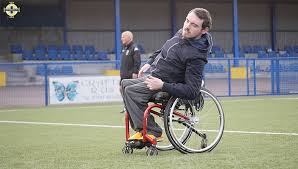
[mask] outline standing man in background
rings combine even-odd
[[[124,31],[121,36],[121,40],[123,45],[122,52],[121,62],[120,73],[120,84],[123,79],[134,79],[138,77],[138,73],[140,68],[141,62],[140,52],[137,46],[133,41],[133,36],[132,32],[128,31]],[[125,111],[126,110],[122,111],[119,113],[124,113]]]
[[[121,81],[124,79],[128,79],[137,78],[141,63],[140,52],[136,44],[134,44],[133,40],[133,36],[132,32],[128,31],[126,31],[122,33],[121,40],[123,45],[122,52],[121,62],[120,73]]]

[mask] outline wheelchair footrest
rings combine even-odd
[[[152,143],[148,142],[144,142],[141,140],[130,140],[132,141],[128,141],[127,144],[129,144],[131,148],[137,149],[141,149],[145,147],[149,147],[152,146]]]

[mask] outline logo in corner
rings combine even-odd
[[[60,102],[64,100],[66,98],[70,101],[74,101],[78,93],[77,92],[77,86],[79,82],[77,81],[73,81],[67,84],[66,87],[63,83],[56,81],[51,82],[53,83],[55,91],[55,95],[58,101]]]
[[[20,12],[20,8],[13,2],[9,2],[9,3],[4,9],[3,7],[3,12],[7,14],[9,18],[14,18],[17,13]]]

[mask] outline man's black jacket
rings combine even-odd
[[[120,71],[120,75],[121,79],[130,79],[132,78],[132,74],[134,73],[138,74],[139,69],[141,64],[140,52],[136,45],[132,42],[131,43],[125,46],[123,46],[122,53],[121,64]]]
[[[199,96],[199,93],[203,76],[204,67],[207,62],[207,56],[209,51],[212,46],[212,39],[210,33],[203,34],[200,39],[182,39],[182,30],[179,30],[174,37],[170,39],[164,44],[162,48],[154,53],[150,58],[147,63],[151,65],[150,70],[151,75],[155,77],[159,78],[165,82],[161,90],[169,93],[173,96],[186,99],[194,99]]]

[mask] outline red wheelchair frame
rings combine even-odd
[[[143,142],[149,142],[153,145],[156,145],[157,143],[158,142],[154,139],[153,139],[147,135],[147,124],[148,118],[150,113],[152,113],[156,115],[161,117],[162,115],[162,114],[156,111],[152,110],[154,108],[158,108],[162,109],[166,108],[162,105],[155,103],[148,106],[144,113],[143,128]],[[127,111],[125,114],[125,122],[126,136],[126,140],[127,142],[130,136],[129,127],[129,116]]]
[[[152,113],[160,117],[163,117],[163,113],[158,112],[154,110],[151,109],[155,108],[159,108],[161,111],[161,112],[165,109],[166,105],[155,102],[153,104],[149,105],[148,106],[145,111],[144,113],[143,128],[143,142],[149,142],[153,145],[156,145],[157,143],[158,142],[154,139],[153,139],[147,135],[147,124],[148,118],[150,114],[151,113]],[[125,112],[125,123],[126,137],[126,141],[129,141],[130,134],[129,129],[129,117],[128,112]],[[186,116],[178,112],[174,112],[174,114],[186,120],[188,120],[190,119]]]

